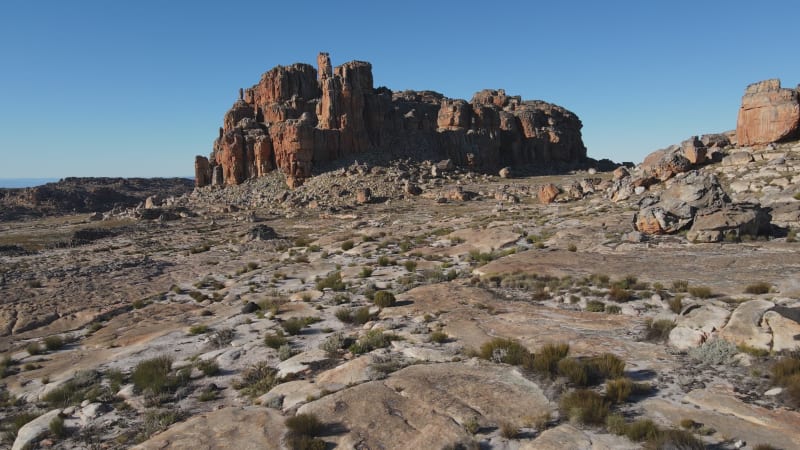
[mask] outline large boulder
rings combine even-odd
[[[726,324],[731,314],[727,309],[718,306],[710,305],[703,305],[691,309],[677,319],[675,328],[670,332],[669,339],[669,343],[680,350],[685,350],[689,348],[697,347],[707,340],[712,334],[723,328]]]
[[[728,324],[720,331],[720,337],[735,344],[768,351],[771,349],[772,338],[772,334],[766,324],[762,324],[762,319],[765,313],[774,307],[774,303],[764,300],[751,300],[741,304],[737,308],[732,314]]]
[[[668,148],[656,151],[648,155],[641,164],[641,170],[648,176],[653,177],[661,181],[665,181],[680,173],[686,172],[691,169],[692,163],[683,155],[680,147],[673,146]]]
[[[746,89],[738,115],[736,132],[739,146],[766,144],[796,137],[800,134],[800,95],[797,90],[781,88],[780,79],[771,79],[749,85]]]
[[[758,205],[742,203],[713,208],[708,208],[697,213],[690,229],[687,234],[687,239],[692,242],[719,242],[726,239],[738,239],[744,236],[768,235],[770,231],[770,225],[771,219],[769,213]]]

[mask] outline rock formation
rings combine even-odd
[[[413,91],[393,92],[386,88],[374,88],[371,63],[354,61],[333,68],[328,54],[320,53],[317,59],[318,69],[306,64],[276,67],[264,74],[258,84],[240,91],[240,97],[226,114],[209,160],[199,155],[195,160],[196,182],[198,187],[210,184],[238,184],[276,169],[284,173],[291,188],[311,175],[313,165],[365,152],[381,152],[393,155],[415,151],[435,154],[475,170],[495,171],[504,166],[571,164],[583,162],[587,157],[581,134],[582,124],[576,115],[561,107],[540,101],[524,101],[518,96],[507,96],[503,90],[482,90],[469,101],[447,98],[432,91]]]
[[[745,90],[738,116],[736,132],[739,146],[761,145],[800,137],[800,88],[795,90],[782,88],[778,79],[771,79],[749,85]]]

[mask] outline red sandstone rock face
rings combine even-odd
[[[205,186],[211,184],[211,171],[208,159],[202,156],[196,156],[195,161],[195,186],[200,187]]]
[[[798,136],[800,132],[800,94],[795,90],[781,88],[779,79],[772,79],[749,85],[746,89],[739,112],[736,130],[738,145],[743,146],[767,144]]]
[[[494,172],[501,167],[531,164],[578,163],[586,159],[586,151],[581,138],[581,123],[577,116],[562,107],[539,101],[522,101],[521,97],[507,96],[503,90],[486,90],[476,93],[471,101],[448,99],[432,91],[407,91],[394,93],[385,88],[374,89],[370,63],[354,61],[333,68],[329,56],[322,52],[317,58],[318,70],[306,64],[276,67],[263,75],[258,84],[240,91],[240,98],[226,114],[208,165],[196,163],[196,179],[199,186],[209,184],[236,184],[276,169],[285,173],[290,184],[297,185],[310,176],[313,163],[327,161],[368,151],[390,152],[419,151],[433,152],[469,168]]]

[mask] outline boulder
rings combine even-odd
[[[61,409],[56,409],[43,414],[22,426],[17,433],[16,438],[12,446],[12,450],[20,450],[29,448],[33,448],[34,444],[49,432],[49,423],[61,413]]]
[[[722,163],[724,166],[728,166],[743,165],[748,164],[754,161],[754,159],[751,153],[747,151],[741,151],[730,154],[722,159]]]
[[[770,225],[771,219],[769,213],[758,205],[742,203],[700,210],[696,215],[690,229],[687,234],[687,239],[691,242],[719,242],[725,239],[738,239],[744,236],[768,235],[770,231]]]
[[[762,326],[762,318],[766,312],[773,308],[775,304],[765,300],[751,300],[740,304],[732,314],[728,324],[720,331],[720,337],[733,343],[739,345],[744,345],[761,350],[769,351],[772,340],[772,334],[767,326]]]
[[[543,204],[549,204],[553,202],[560,192],[559,188],[555,184],[549,183],[539,187],[538,192],[538,197],[539,201]]]
[[[506,179],[511,177],[511,169],[508,167],[503,167],[498,173],[498,174],[500,177],[501,178]]]
[[[356,202],[359,204],[364,204],[369,203],[372,199],[372,194],[370,188],[360,188],[356,190]]]
[[[685,315],[679,316],[676,322],[676,327],[670,332],[669,339],[669,343],[673,346],[681,350],[696,347],[700,345],[710,337],[712,333],[717,332],[725,326],[731,314],[727,309],[718,306],[710,305],[703,305],[689,310]]]
[[[797,137],[800,132],[800,94],[795,90],[781,88],[780,79],[771,79],[749,85],[746,89],[738,115],[736,133],[739,146],[761,145]]]
[[[630,174],[627,168],[623,166],[620,166],[615,169],[612,174],[613,180],[617,181],[630,176]]]
[[[707,151],[706,147],[697,136],[694,136],[681,143],[681,148],[684,156],[691,164],[696,165],[706,162]]]
[[[656,151],[648,155],[641,164],[641,168],[644,173],[661,181],[665,181],[680,173],[686,172],[691,169],[692,164],[682,153],[680,147],[675,146]]]
[[[775,307],[774,309],[766,312],[763,316],[763,320],[770,329],[773,337],[771,350],[774,352],[789,351],[796,351],[800,346],[800,323],[797,322],[798,313],[797,309],[793,310],[794,314],[789,314],[786,308]]]

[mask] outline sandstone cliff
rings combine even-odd
[[[518,96],[507,96],[503,90],[482,90],[469,101],[446,98],[439,93],[428,91],[393,92],[385,88],[374,88],[371,63],[354,61],[333,68],[328,54],[320,53],[317,60],[318,69],[306,64],[276,67],[264,74],[258,84],[240,91],[239,98],[225,115],[210,157],[197,156],[195,162],[196,186],[236,184],[277,169],[285,173],[290,186],[300,185],[311,173],[313,164],[367,152],[401,153],[405,150],[416,149],[434,153],[476,170],[495,170],[503,166],[544,165],[559,163],[580,163],[586,159],[586,151],[581,138],[581,122],[575,114],[561,107],[541,101],[524,101]]]

